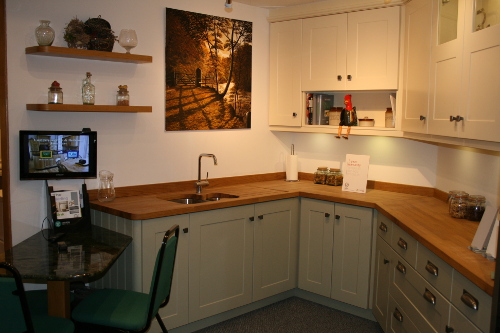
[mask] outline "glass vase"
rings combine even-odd
[[[54,40],[55,36],[55,32],[53,28],[49,26],[50,22],[51,21],[45,20],[40,20],[40,26],[38,26],[35,30],[35,35],[38,45],[43,46],[51,46]]]

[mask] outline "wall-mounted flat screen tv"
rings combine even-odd
[[[72,179],[97,178],[97,133],[93,131],[42,131],[22,130],[19,132],[20,146],[20,180],[47,179]]]

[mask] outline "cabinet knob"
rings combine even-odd
[[[258,217],[261,221],[264,217],[263,215],[259,215]]]
[[[459,122],[465,119],[459,115],[456,116],[450,116],[450,122],[453,121]]]
[[[452,333],[454,332],[454,328],[450,327],[451,326],[446,325],[445,332],[448,333]]]
[[[340,75],[338,75],[337,78],[338,81],[342,81],[342,76]]]
[[[325,217],[328,217],[326,218],[330,217],[330,213],[325,213]]]
[[[293,117],[297,117],[297,113],[293,112],[295,113],[292,113]]]
[[[422,121],[426,119],[426,117],[422,115],[420,115],[420,120]]]
[[[250,218],[249,216],[249,220],[253,222],[255,219],[252,215]]]
[[[352,80],[352,76],[351,75],[347,75],[347,78],[350,82]]]
[[[340,220],[341,216],[339,215],[335,215],[335,219]]]
[[[188,233],[189,229],[187,228],[183,228],[183,233]]]
[[[384,264],[388,264],[390,261],[391,260],[385,259],[383,261]]]

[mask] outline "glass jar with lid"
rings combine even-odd
[[[462,219],[466,218],[467,212],[467,203],[469,196],[469,194],[463,191],[457,191],[455,192],[450,194],[449,209],[449,213],[451,217]]]
[[[471,221],[481,221],[482,216],[483,216],[485,209],[485,205],[486,199],[484,196],[480,195],[470,195],[467,201],[467,213],[466,218]]]
[[[331,168],[328,173],[327,175],[326,182],[327,185],[336,186],[341,186],[343,182],[343,176],[340,170],[341,169],[337,169]]]
[[[314,183],[317,184],[326,184],[327,172],[328,174],[328,168],[326,167],[318,167],[318,168],[314,175]]]

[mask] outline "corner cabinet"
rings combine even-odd
[[[376,111],[381,117],[377,124],[377,128],[353,127],[353,134],[367,135],[380,134],[389,134],[388,130],[395,132],[394,128],[383,128],[384,120],[383,112],[387,107],[391,107],[389,94],[397,92],[398,86],[399,47],[400,31],[400,6],[389,7],[349,13],[323,16],[271,23],[270,31],[270,102],[269,123],[272,130],[280,131],[333,133],[337,131],[338,126],[308,126],[306,120],[306,93],[317,93],[338,94],[341,98],[335,98],[335,106],[343,106],[343,95],[357,92],[361,93],[382,94],[384,99],[382,107],[372,105],[358,107],[358,117],[363,118],[359,113]]]
[[[135,64],[152,63],[152,57],[150,56],[123,53],[98,51],[51,46],[33,46],[25,48],[25,54],[30,55],[68,58],[90,60],[131,63]],[[104,105],[90,105],[68,104],[27,104],[26,109],[30,111],[70,112],[105,112],[128,113],[148,113],[152,112],[152,106],[126,106]]]
[[[299,288],[346,303],[367,309],[370,303],[370,290],[371,274],[373,209],[369,208],[348,205],[317,200],[302,198],[301,203],[299,271]]]

